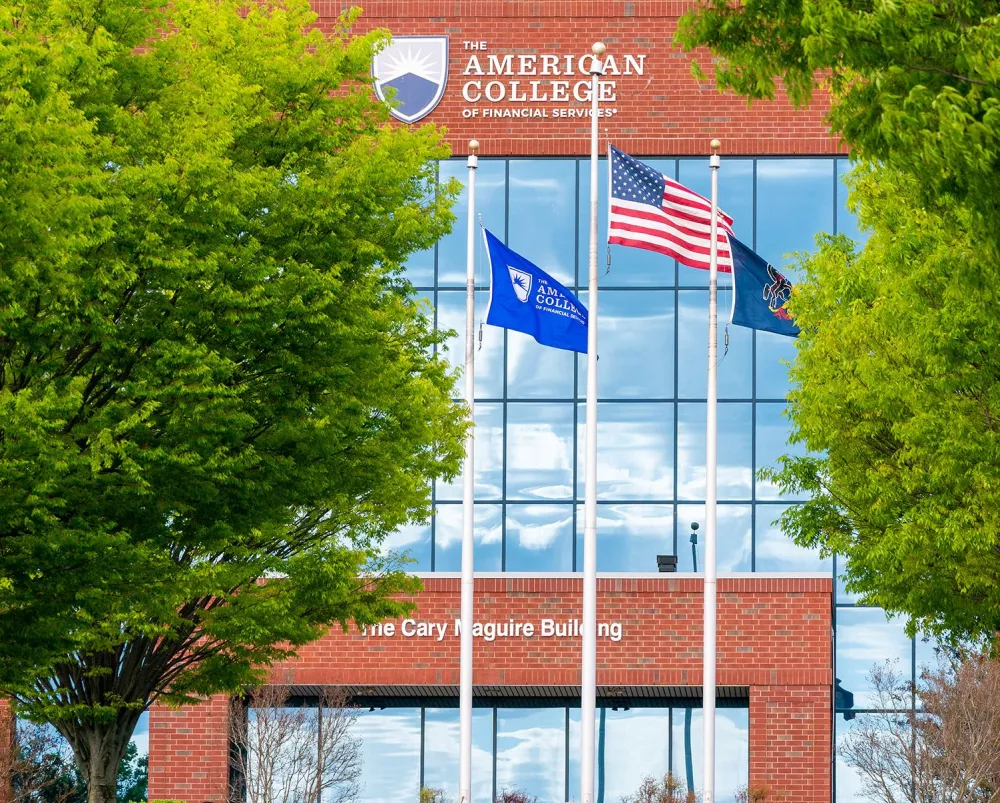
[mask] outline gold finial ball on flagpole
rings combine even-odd
[[[470,152],[474,152],[478,150],[481,144],[475,139],[470,140],[468,145]]]
[[[711,139],[710,146],[713,151],[718,151],[721,147],[721,141],[718,139]]]
[[[605,44],[602,42],[595,42],[592,46],[592,51],[595,56],[599,57],[604,55],[607,49]]]

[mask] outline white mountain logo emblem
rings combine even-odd
[[[508,270],[510,275],[514,291],[518,299],[522,302],[527,302],[530,293],[532,282],[532,275],[524,271],[508,266]]]

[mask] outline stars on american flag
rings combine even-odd
[[[676,258],[681,264],[700,269],[709,269],[711,248],[711,202],[649,166],[610,145],[609,151],[611,167],[611,199],[609,221],[609,243],[655,251]],[[731,271],[732,260],[727,235],[732,233],[732,218],[717,209],[717,267],[722,273]]]
[[[652,205],[658,209],[662,207],[665,184],[661,173],[623,153],[619,153],[620,158],[612,159],[612,197]]]

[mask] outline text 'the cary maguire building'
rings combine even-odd
[[[589,120],[588,57],[595,39],[609,45],[601,87],[601,149],[609,142],[706,195],[708,141],[721,138],[720,205],[735,219],[735,235],[796,280],[784,254],[812,248],[818,231],[856,233],[841,179],[849,166],[822,123],[824,103],[799,113],[783,101],[753,106],[690,78],[690,60],[671,44],[684,0],[544,0],[489,3],[476,0],[369,0],[361,26],[389,28],[397,39],[373,64],[376,93],[395,88],[400,124],[429,121],[446,125],[456,158],[440,164],[440,176],[465,181],[465,147],[472,137],[481,141],[476,204],[488,228],[579,295],[586,305]],[[598,459],[598,800],[612,801],[635,790],[644,776],[674,772],[685,784],[701,787],[701,588],[691,522],[704,522],[707,275],[654,253],[614,247],[601,298]],[[792,545],[773,522],[792,500],[755,474],[787,450],[784,404],[792,339],[733,327],[719,370],[719,594],[717,800],[730,802],[741,785],[764,786],[796,803],[853,800],[857,782],[835,756],[835,742],[872,703],[865,676],[874,661],[897,657],[912,674],[923,650],[877,609],[857,607],[836,583],[836,564]],[[473,779],[475,800],[489,802],[500,789],[517,787],[544,802],[579,800],[579,682],[585,361],[571,352],[542,348],[525,335],[488,327],[476,364],[476,614]],[[365,705],[355,727],[363,751],[362,800],[374,803],[417,801],[420,786],[440,788],[454,798],[458,781],[458,644],[461,483],[437,485],[433,523],[394,535],[392,548],[409,550],[426,585],[413,620],[348,634],[333,632],[277,671],[306,705],[328,687],[342,687]],[[177,712],[155,707],[150,716],[149,799],[217,801],[230,796],[229,701],[222,697]],[[465,227],[461,224],[433,249],[412,258],[407,276],[432,304],[439,327],[464,331]],[[341,4],[313,0],[322,22],[330,26]],[[677,573],[656,573],[660,554],[677,555]],[[487,268],[481,256],[478,311],[485,309]],[[732,298],[722,277],[721,319]],[[601,166],[601,198],[606,198],[607,169]],[[461,338],[449,352],[462,360]]]

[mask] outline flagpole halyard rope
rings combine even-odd
[[[478,278],[481,270],[486,272],[486,278],[489,279],[488,259],[486,265],[483,258],[485,246],[485,242],[484,238],[480,238],[478,249],[478,256],[476,266],[477,284],[485,284],[486,289],[479,291],[487,293],[487,309],[489,298],[489,282],[478,282]],[[481,312],[479,317],[478,338],[478,346],[477,351],[481,352],[483,343],[484,329],[486,314]],[[479,224],[481,231],[485,231],[482,213],[477,214]]]

